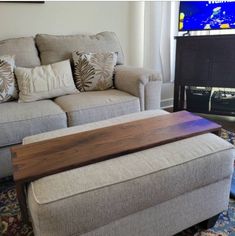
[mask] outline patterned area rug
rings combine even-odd
[[[16,196],[15,186],[12,180],[6,180],[0,184],[0,223],[1,231],[0,235],[5,236],[33,236],[33,233],[31,225],[24,224],[21,222],[21,218],[18,203]],[[176,236],[235,236],[235,200],[230,200],[229,208],[228,211],[222,213],[217,221],[215,226],[209,230],[203,231],[197,226],[195,226],[180,233]],[[223,138],[235,145],[235,135],[234,133],[223,130],[221,136]],[[234,175],[234,181],[235,179],[235,173]]]

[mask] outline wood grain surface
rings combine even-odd
[[[126,123],[79,133],[34,143],[30,144],[17,146],[12,148],[12,158],[14,173],[14,181],[29,182],[42,177],[63,171],[79,167],[119,156],[153,147],[207,132],[218,132],[221,126],[208,120],[192,114],[186,111],[182,111],[174,113],[135,121]]]

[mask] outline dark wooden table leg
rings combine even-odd
[[[207,220],[204,221],[199,224],[203,229],[209,229],[213,227],[218,219],[220,214],[216,215]]]
[[[220,129],[214,132],[213,133],[218,136],[221,137],[221,127]]]
[[[23,222],[28,222],[28,213],[27,208],[26,199],[25,184],[23,183],[16,182],[16,188],[17,196],[21,212],[21,217]]]

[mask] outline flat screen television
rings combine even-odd
[[[178,27],[179,31],[188,31],[207,30],[230,29],[235,29],[235,1],[220,1],[181,1],[179,11],[179,23]]]

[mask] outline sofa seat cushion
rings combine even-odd
[[[31,183],[28,190],[28,203],[35,228],[38,224],[43,225],[45,232],[50,232],[46,229],[52,229],[51,225],[63,224],[64,219],[71,224],[65,230],[69,230],[66,235],[70,235],[74,234],[79,235],[95,229],[114,221],[174,198],[183,194],[227,178],[233,173],[233,162],[234,152],[233,145],[212,134],[204,134],[131,154],[64,172],[42,178]],[[56,218],[58,224],[54,224]]]
[[[127,93],[114,89],[103,91],[96,91],[84,92],[76,94],[59,97],[54,100],[67,114],[68,120],[68,126],[73,126],[93,122],[106,119],[131,113],[140,111],[140,103],[138,98]]]
[[[50,100],[45,100],[29,103],[19,103],[15,101],[11,102],[5,103],[0,104],[0,109],[1,113],[0,118],[0,147],[21,143],[23,138],[30,135],[62,128],[65,128],[67,125],[67,120],[66,115],[60,107]]]

